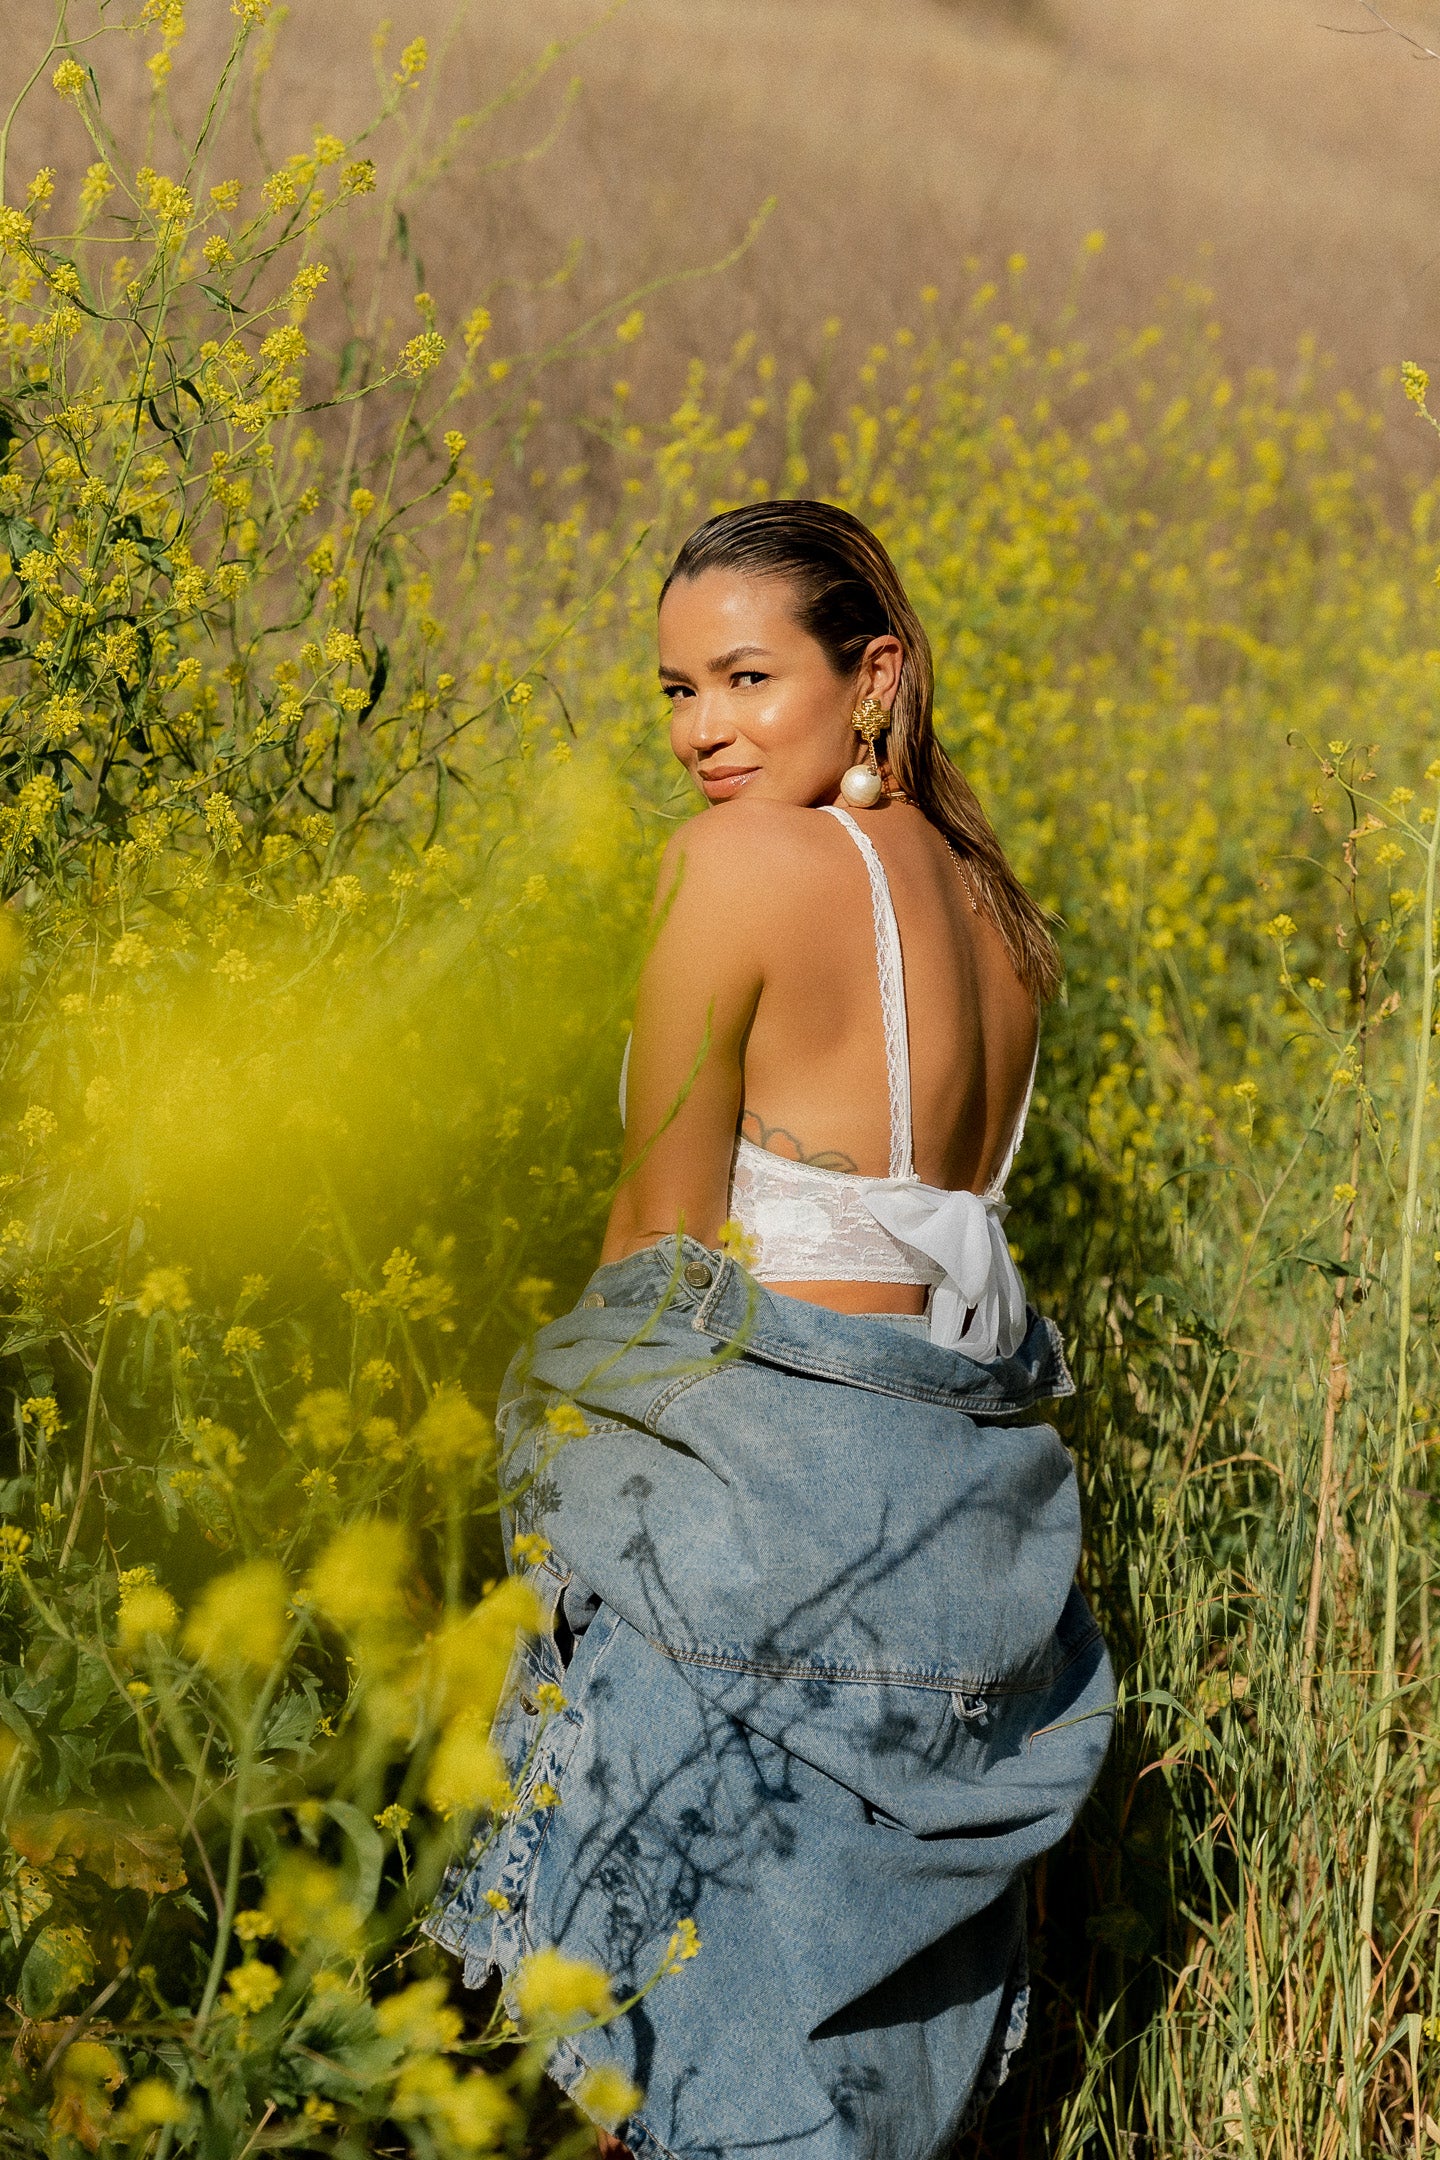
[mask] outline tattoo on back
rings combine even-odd
[[[747,1110],[742,1117],[741,1134],[753,1144],[779,1156],[809,1166],[831,1171],[855,1174],[859,1167],[851,1156],[841,1151],[833,1150],[809,1151],[792,1131],[784,1127],[767,1125],[754,1110]]]

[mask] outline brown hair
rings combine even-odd
[[[890,717],[887,764],[894,781],[965,859],[1005,942],[1017,974],[1039,1004],[1055,996],[1061,982],[1061,961],[1049,920],[1015,875],[978,799],[937,739],[934,726],[934,670],[929,640],[884,546],[865,525],[844,509],[809,499],[778,499],[750,504],[714,517],[697,529],[683,545],[661,590],[714,569],[787,579],[796,589],[800,624],[822,646],[838,675],[854,675],[871,640],[890,633],[899,640],[904,655]]]

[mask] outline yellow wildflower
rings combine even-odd
[[[159,2078],[150,2077],[140,2080],[131,2088],[116,2126],[122,2135],[133,2137],[152,2129],[183,2122],[188,2112],[186,2101],[172,2087]]]
[[[481,2069],[459,2075],[445,2059],[433,2054],[419,2057],[403,2066],[394,2089],[391,2111],[399,2122],[419,2120],[431,2125],[442,2137],[445,2148],[462,2154],[494,2152],[516,2115],[513,2104],[498,2084]]]
[[[545,1414],[545,1422],[551,1432],[562,1438],[582,1438],[590,1431],[584,1415],[573,1402],[563,1401],[549,1407]]]
[[[268,1669],[279,1654],[284,1635],[285,1585],[279,1568],[271,1561],[256,1559],[207,1583],[187,1625],[183,1642],[188,1652],[216,1672],[229,1673],[245,1668]]]
[[[443,1629],[427,1647],[427,1683],[433,1692],[436,1717],[444,1719],[462,1710],[478,1713],[487,1725],[500,1699],[519,1633],[539,1632],[543,1618],[539,1600],[524,1579],[509,1576],[493,1588],[465,1618]]]
[[[721,1225],[716,1241],[718,1249],[743,1267],[753,1268],[758,1257],[758,1247],[755,1240],[737,1219],[731,1218]]]
[[[445,1816],[483,1808],[498,1813],[510,1805],[513,1798],[504,1763],[490,1738],[490,1717],[466,1711],[451,1721],[441,1736],[431,1759],[426,1784],[426,1797],[432,1807]]]
[[[120,1648],[128,1650],[141,1646],[151,1636],[166,1637],[174,1630],[178,1616],[176,1604],[168,1592],[152,1583],[142,1583],[122,1589],[117,1619],[117,1631]]]
[[[448,1982],[442,1977],[417,1982],[381,2002],[376,2011],[376,2025],[383,2035],[400,2041],[407,2055],[443,2053],[455,2044],[464,2028],[462,2014],[447,2005]]]
[[[353,1409],[348,1394],[341,1388],[324,1388],[307,1393],[297,1406],[295,1422],[289,1430],[288,1437],[293,1445],[322,1454],[336,1453],[346,1446],[354,1431]]]
[[[32,1543],[31,1536],[16,1523],[5,1522],[0,1524],[0,1574],[8,1575],[21,1572],[25,1557]]]
[[[309,1577],[309,1592],[317,1608],[338,1627],[351,1631],[396,1620],[403,1611],[402,1581],[411,1568],[410,1537],[399,1523],[381,1520],[351,1524],[339,1533],[316,1562]]]
[[[521,2025],[531,2032],[556,2033],[570,2031],[587,2022],[612,2016],[616,2009],[606,1973],[586,1961],[573,1959],[550,1947],[533,1953],[520,1964],[514,1983],[514,2000]]]
[[[683,1964],[698,1955],[701,1945],[695,1921],[690,1916],[680,1920],[673,1931],[667,1948],[663,1969],[668,1974],[677,1973]]]
[[[233,805],[228,796],[217,791],[207,798],[204,808],[206,826],[214,847],[233,853],[238,851],[243,844],[243,830]]]
[[[72,58],[68,57],[59,63],[51,78],[53,89],[63,97],[78,101],[84,91],[88,79],[85,68]]]
[[[263,1348],[263,1338],[259,1331],[247,1325],[239,1324],[228,1329],[222,1343],[222,1354],[234,1369],[239,1369],[247,1358],[256,1354]]]
[[[576,2090],[577,2102],[590,2118],[613,2132],[639,2107],[644,2097],[642,2092],[617,2065],[602,2065],[588,2071]]]
[[[260,1959],[249,1958],[227,1976],[227,2007],[240,2016],[256,2014],[268,2006],[280,1989],[282,1977],[272,1966]]]
[[[410,1437],[418,1454],[430,1470],[442,1475],[452,1475],[463,1467],[481,1466],[492,1460],[495,1436],[488,1420],[470,1404],[459,1387],[445,1386],[438,1388]]]
[[[149,965],[153,956],[143,937],[134,932],[125,932],[117,939],[110,952],[108,965],[122,969],[134,968],[139,970]]]
[[[537,1532],[521,1532],[512,1539],[512,1549],[514,1555],[523,1565],[539,1564],[553,1549],[547,1537]]]
[[[446,340],[436,331],[426,331],[408,341],[402,349],[397,362],[397,369],[419,384],[438,365],[446,350]]]
[[[329,1952],[341,1952],[353,1946],[364,1916],[347,1896],[344,1880],[338,1871],[303,1853],[292,1853],[282,1860],[268,1883],[262,1908],[282,1941],[292,1950],[317,1947]]]
[[[22,1421],[37,1426],[46,1444],[53,1442],[60,1428],[60,1416],[57,1402],[52,1394],[41,1397],[28,1397],[21,1406]]]
[[[177,1314],[189,1309],[192,1302],[185,1269],[176,1267],[163,1267],[149,1271],[143,1279],[136,1301],[136,1311],[145,1318],[162,1308]]]

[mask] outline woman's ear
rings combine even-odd
[[[857,679],[857,703],[867,697],[874,697],[889,711],[897,694],[904,654],[903,645],[892,633],[871,640],[862,658]]]

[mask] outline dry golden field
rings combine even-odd
[[[1168,278],[1203,276],[1239,354],[1283,363],[1309,330],[1359,388],[1408,355],[1428,361],[1440,340],[1440,251],[1433,213],[1440,172],[1440,67],[1379,30],[1358,0],[899,0],[584,0],[480,0],[459,24],[444,97],[455,110],[491,97],[551,39],[582,39],[532,92],[464,144],[419,236],[427,280],[441,300],[510,287],[505,307],[525,328],[572,321],[575,300],[722,255],[772,194],[776,211],[746,260],[723,279],[673,292],[647,348],[649,366],[726,348],[737,331],[752,327],[783,355],[807,353],[824,319],[838,314],[858,337],[884,333],[923,283],[967,287],[966,257],[1028,256],[1037,300],[1048,305],[1069,279],[1084,235],[1103,228],[1110,244],[1090,277],[1086,323],[1143,319]],[[441,0],[293,0],[269,87],[269,151],[286,154],[319,122],[342,128],[369,108],[371,30],[392,15],[397,38],[424,31],[436,46],[455,11]],[[173,79],[177,107],[192,86],[209,83],[232,21],[225,0],[195,0]],[[50,0],[8,0],[5,75],[18,77],[49,36]],[[49,161],[64,174],[81,150],[73,127],[47,140],[38,117],[16,130],[13,172]],[[577,240],[584,250],[567,289],[546,299],[525,290]],[[1391,19],[1440,46],[1440,5],[1401,3]],[[496,161],[542,144],[560,126],[546,154],[496,171]],[[137,44],[131,67],[138,112],[144,53]]]

